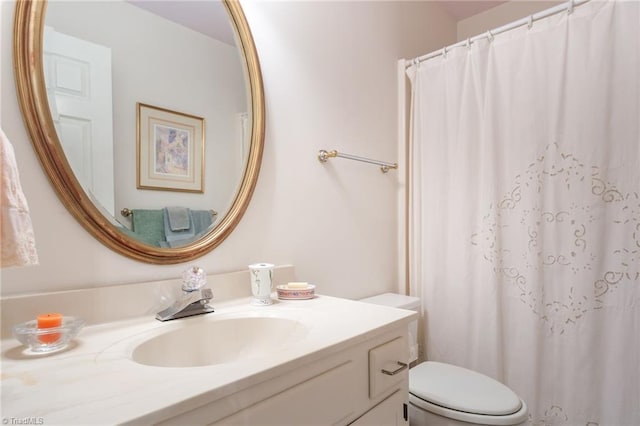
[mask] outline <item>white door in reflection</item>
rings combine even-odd
[[[66,157],[76,177],[90,198],[95,199],[110,215],[115,216],[112,98],[111,67],[111,49],[106,47],[57,32],[52,28],[46,26],[43,40],[45,80],[52,117]]]

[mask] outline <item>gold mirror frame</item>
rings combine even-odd
[[[95,237],[109,248],[132,259],[155,264],[174,264],[188,261],[208,253],[224,241],[238,224],[248,205],[256,185],[263,153],[265,116],[263,83],[256,48],[246,19],[238,0],[222,0],[235,27],[242,49],[251,95],[252,120],[251,142],[246,168],[236,196],[227,213],[213,229],[200,239],[186,246],[177,248],[160,248],[144,244],[124,234],[105,217],[87,196],[77,180],[68,163],[57,135],[48,105],[44,76],[42,41],[46,4],[46,0],[22,0],[16,2],[14,26],[14,68],[20,108],[35,151],[43,168],[60,199],[73,216]]]

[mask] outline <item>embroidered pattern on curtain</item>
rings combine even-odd
[[[528,403],[531,425],[631,426],[640,424],[640,165],[640,2],[593,0],[570,13],[562,13],[537,22],[449,52],[407,69],[412,85],[410,163],[409,246],[411,294],[421,298],[425,322],[424,333],[425,357],[477,370],[507,384]]]
[[[480,248],[483,258],[491,264],[494,273],[504,276],[508,284],[517,288],[522,302],[553,332],[563,333],[566,327],[574,325],[588,313],[604,307],[604,298],[623,284],[640,284],[640,198],[637,192],[627,191],[610,182],[605,181],[598,165],[586,165],[572,154],[563,152],[556,143],[547,146],[544,152],[522,173],[517,175],[511,188],[497,204],[490,207],[483,218],[481,231],[471,235],[472,244]],[[554,274],[566,271],[565,291],[560,297],[549,298],[543,288],[535,289],[537,273],[546,270]],[[613,245],[608,252],[600,246],[600,236],[595,225],[600,221],[599,225],[614,233],[631,234],[628,244],[621,241],[619,246]],[[554,209],[545,209],[538,201],[540,192],[549,187],[563,202]],[[544,244],[556,236],[568,243],[560,246]],[[502,233],[506,238],[500,245],[497,240]],[[593,273],[598,263],[601,272]]]

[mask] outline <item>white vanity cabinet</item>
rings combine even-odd
[[[252,305],[250,297],[218,302],[215,313],[164,323],[145,317],[104,323],[86,327],[73,344],[64,350],[44,356],[34,357],[24,353],[25,348],[15,339],[2,339],[2,415],[8,419],[40,418],[47,424],[82,425],[97,423],[127,425],[242,425],[250,426],[407,425],[406,406],[408,399],[408,326],[417,316],[416,312],[320,295],[313,299],[297,301],[279,301],[268,307]],[[153,362],[139,357],[141,349],[156,341],[165,342],[149,353],[157,356]],[[177,359],[193,364],[165,363]],[[17,305],[8,310],[19,311]]]
[[[382,426],[380,425],[391,426],[408,425],[408,405],[406,393],[399,389],[355,421],[349,424],[355,426]]]
[[[165,421],[162,425],[181,425],[186,424],[302,426],[323,425],[356,425],[361,426],[408,425],[407,405],[408,401],[408,370],[405,366],[409,356],[408,351],[406,325],[372,338],[357,342],[345,348],[337,348],[325,357],[306,364],[303,359],[294,369],[248,388]]]

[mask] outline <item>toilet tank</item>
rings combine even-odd
[[[384,293],[382,294],[362,299],[360,301],[368,303],[415,311],[419,313],[420,299],[416,297],[403,295],[392,293]],[[418,320],[413,320],[409,325],[409,347],[410,363],[416,361],[418,358],[419,353],[418,346]]]

